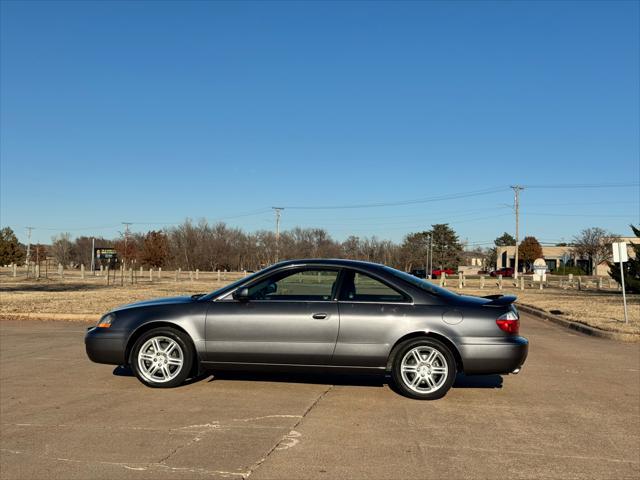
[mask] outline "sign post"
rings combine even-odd
[[[537,258],[533,264],[534,275],[533,276],[533,281],[543,282],[546,281],[546,272],[548,268],[546,263],[543,258]]]
[[[623,296],[624,313],[625,323],[628,323],[628,319],[626,297],[626,293],[624,277],[625,275],[624,267],[624,263],[628,261],[627,246],[626,242],[613,242],[612,245],[613,253],[613,257],[614,263],[619,262],[620,266],[621,284]]]

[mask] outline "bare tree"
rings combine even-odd
[[[160,232],[154,231],[145,233],[128,233],[126,245],[122,236],[112,241],[96,238],[96,247],[114,246],[122,260],[126,257],[127,262],[138,261],[140,265],[157,266],[188,270],[256,270],[272,264],[276,259],[276,244],[274,232],[265,230],[249,233],[222,223],[210,224],[203,219],[196,223],[187,218],[183,223]],[[408,235],[402,245],[375,237],[364,237],[350,236],[343,242],[335,241],[325,229],[296,227],[280,234],[279,259],[312,258],[347,258],[371,261],[409,270],[413,266],[422,266],[427,259],[427,231]],[[51,253],[67,265],[70,261],[89,264],[91,257],[91,237],[79,237],[72,245],[68,233],[55,238]]]
[[[66,232],[53,237],[52,238],[52,244],[50,248],[50,252],[56,261],[64,266],[67,266],[71,264],[73,257],[73,244],[70,239],[71,239],[70,233]]]
[[[573,246],[572,250],[577,256],[586,257],[589,261],[589,273],[592,275],[595,269],[602,261],[609,260],[612,255],[611,244],[619,239],[619,236],[611,233],[599,227],[593,227],[582,230],[579,235],[573,237]]]
[[[422,268],[426,264],[429,252],[429,241],[428,233],[424,232],[417,233],[413,233],[406,236],[401,247],[401,254],[403,270],[408,271],[417,266]]]
[[[144,237],[140,254],[140,260],[143,265],[154,267],[161,267],[165,265],[169,256],[169,243],[166,235],[160,231],[149,231]]]

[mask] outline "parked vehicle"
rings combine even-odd
[[[490,274],[491,277],[497,277],[502,274],[502,277],[513,277],[514,273],[514,269],[509,267],[505,267],[497,270],[492,271]]]
[[[424,269],[412,269],[410,272],[410,274],[415,276],[419,278],[426,278],[427,274],[426,270]]]
[[[518,373],[528,354],[528,340],[518,335],[519,317],[513,303],[516,297],[497,295],[484,298],[458,295],[409,274],[381,265],[357,261],[312,259],[279,263],[208,294],[145,301],[113,309],[101,318],[96,326],[89,328],[85,338],[87,355],[93,362],[130,366],[140,381],[151,387],[174,387],[206,370],[244,369],[317,370],[384,374],[389,372],[400,393],[418,399],[435,399],[444,396],[451,387],[457,374],[499,374]]]
[[[432,278],[439,278],[443,273],[448,276],[453,275],[457,272],[453,269],[449,268],[445,268],[443,269],[436,269],[432,270]]]

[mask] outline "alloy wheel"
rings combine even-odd
[[[184,353],[181,347],[174,339],[164,336],[157,336],[149,339],[142,345],[139,351],[137,360],[140,374],[148,381],[156,383],[163,383],[171,380],[178,376],[182,369],[184,364]]]
[[[428,346],[417,346],[406,353],[402,360],[400,367],[401,376],[403,381],[408,388],[419,394],[431,393],[436,391],[441,388],[447,379],[448,367],[445,356],[435,348]]]

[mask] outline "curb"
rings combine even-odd
[[[638,335],[608,331],[602,330],[573,321],[565,319],[529,305],[517,303],[518,310],[545,320],[571,330],[577,331],[586,335],[613,340],[628,342],[639,342],[640,338]]]
[[[56,321],[60,320],[76,322],[96,323],[100,319],[101,315],[97,314],[69,314],[47,313],[1,313],[0,317],[4,319],[13,320],[25,320]]]

